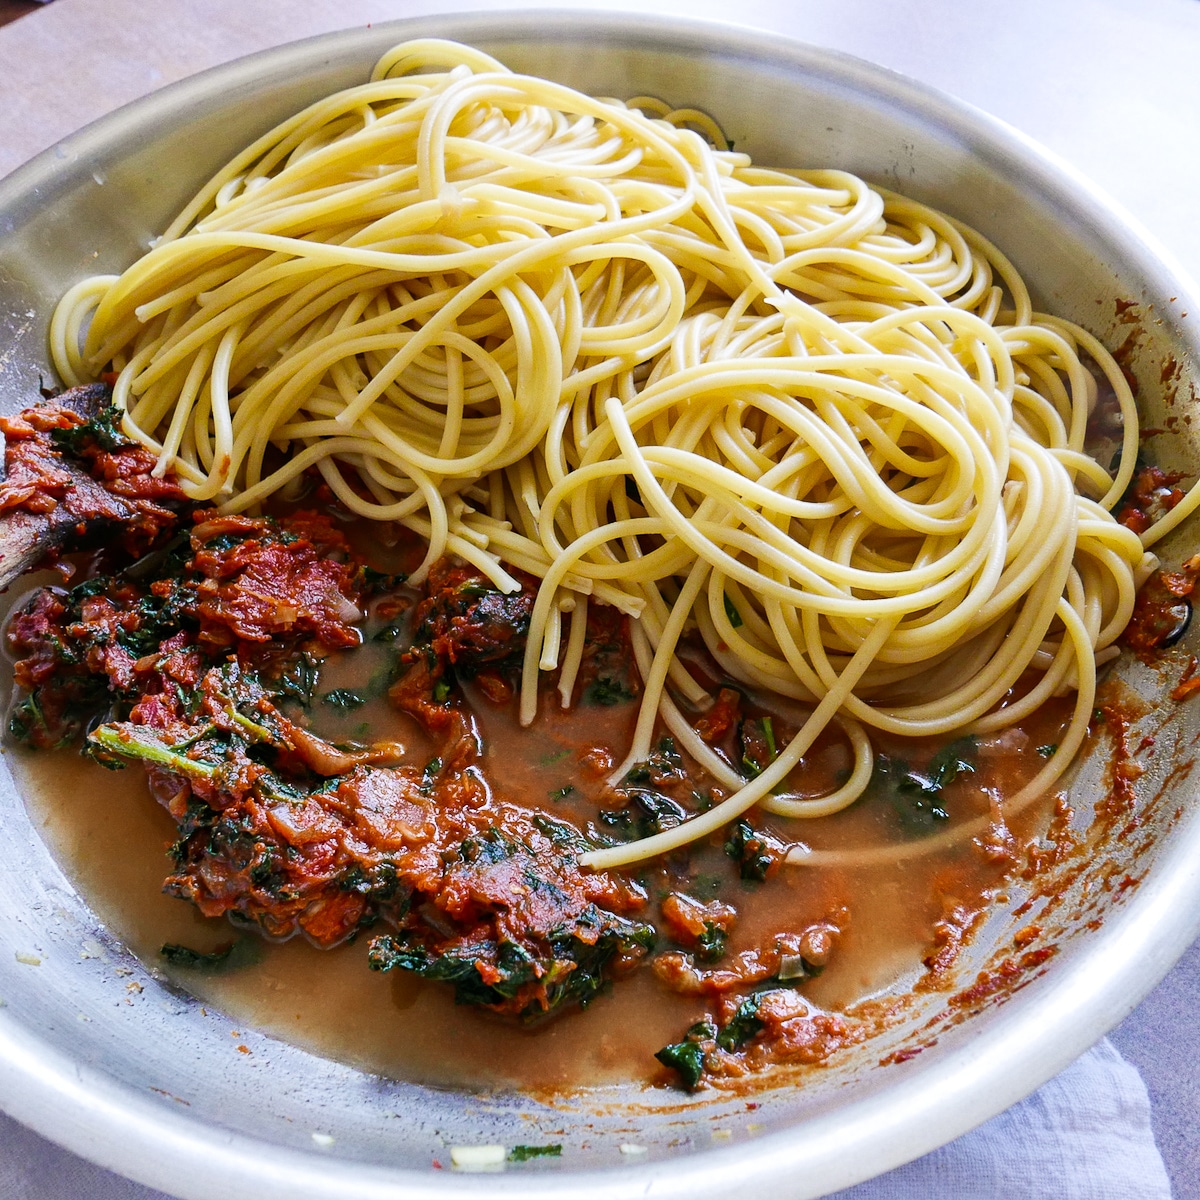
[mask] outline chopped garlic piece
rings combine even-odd
[[[452,1166],[468,1169],[480,1169],[504,1165],[506,1157],[505,1147],[501,1145],[451,1146],[450,1154]]]

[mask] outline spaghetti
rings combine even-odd
[[[597,869],[626,865],[706,836],[755,804],[787,817],[824,816],[854,802],[872,775],[871,729],[916,736],[1005,729],[1056,693],[1075,692],[1074,714],[1055,754],[1010,804],[1017,808],[1060,778],[1085,737],[1097,672],[1131,615],[1135,589],[1153,563],[1145,548],[1200,503],[1197,491],[1141,538],[1110,515],[1134,473],[1138,421],[1131,391],[1111,355],[1085,330],[1034,311],[1021,277],[993,245],[952,218],[839,171],[764,170],[728,147],[709,117],[642,98],[624,105],[521,74],[466,46],[424,39],[393,48],[365,84],[323,99],[256,141],[210,180],[145,256],[121,275],[85,279],[62,299],[51,326],[52,354],[64,382],[77,383],[111,365],[125,433],[152,450],[192,497],[237,513],[296,491],[314,469],[351,513],[406,525],[429,542],[418,580],[440,555],[457,554],[511,592],[516,568],[541,578],[522,675],[521,720],[534,720],[540,673],[557,670],[564,707],[579,673],[589,604],[613,604],[630,617],[645,697],[624,769],[648,756],[658,719],[729,795],[707,812],[643,841],[584,856]],[[810,706],[801,730],[758,777],[750,781],[702,740],[692,722],[711,700],[675,653],[694,630],[726,676]],[[831,721],[854,749],[851,777],[831,795],[807,800],[786,793],[789,775]],[[1084,447],[1099,376],[1115,396],[1125,423],[1118,470],[1112,475]]]

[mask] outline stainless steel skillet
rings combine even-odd
[[[679,1107],[678,1097],[629,1091],[586,1095],[552,1105],[521,1096],[476,1096],[380,1080],[263,1037],[248,1038],[253,1054],[230,1060],[228,1026],[155,979],[106,934],[43,848],[5,771],[0,781],[0,1106],[80,1153],[189,1200],[249,1196],[303,1200],[471,1194],[723,1196],[761,1188],[782,1196],[814,1196],[886,1169],[952,1138],[1035,1088],[1127,1013],[1200,930],[1200,815],[1188,771],[1200,710],[1164,701],[1175,676],[1127,662],[1117,672],[1148,710],[1140,728],[1158,739],[1138,788],[1140,828],[1096,845],[1091,865],[1063,893],[1042,938],[1057,953],[1022,977],[1025,986],[957,1023],[943,1024],[947,996],[933,993],[914,1006],[905,1025],[801,1082],[762,1089],[750,1113],[744,1099]],[[0,404],[9,412],[26,402],[46,366],[45,329],[52,303],[81,274],[125,266],[217,164],[257,133],[316,96],[364,77],[381,50],[406,36],[448,36],[477,44],[512,64],[609,96],[654,93],[713,111],[736,142],[764,163],[843,166],[939,206],[976,226],[1010,253],[1046,308],[1081,322],[1116,347],[1136,328],[1128,363],[1139,381],[1146,425],[1180,429],[1153,442],[1159,461],[1197,474],[1200,449],[1185,420],[1195,409],[1200,298],[1170,262],[1084,181],[1004,125],[892,74],[843,56],[733,29],[671,20],[579,14],[503,14],[428,18],[315,39],[222,67],[127,107],[52,149],[0,184]],[[430,1169],[449,1144],[563,1142],[562,1159],[483,1178]],[[964,980],[1005,960],[1019,919],[999,911],[973,949]],[[1082,764],[1071,793],[1082,820],[1104,788],[1100,761]],[[1186,526],[1162,549],[1165,556],[1189,553],[1196,534]],[[900,1064],[878,1065],[887,1056],[933,1039],[938,1042]],[[144,985],[146,1004],[119,1003],[130,980]],[[1136,326],[1119,321],[1115,300],[1135,302]]]

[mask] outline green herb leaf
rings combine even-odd
[[[757,1016],[762,994],[757,993],[750,996],[740,1004],[734,1015],[717,1035],[716,1040],[719,1047],[727,1051],[738,1050],[763,1028],[763,1023]]]
[[[688,813],[681,805],[666,795],[652,790],[638,788],[621,790],[629,797],[625,807],[611,810],[601,810],[598,815],[600,822],[641,839],[677,826],[687,819]]]
[[[548,1157],[559,1157],[562,1153],[562,1144],[549,1144],[547,1145],[515,1145],[508,1153],[507,1160],[513,1162],[524,1162],[532,1159]]]
[[[934,756],[927,769],[929,780],[933,787],[940,789],[955,779],[958,775],[974,773],[974,761],[979,743],[974,736],[965,736],[951,742]]]
[[[727,594],[723,594],[724,609],[732,627],[737,628],[742,626],[743,621],[738,610],[734,605]]]
[[[739,863],[739,874],[744,881],[761,882],[765,880],[769,871],[782,852],[782,845],[767,833],[755,830],[745,818],[739,818],[731,827],[729,837],[724,846],[725,854]]]
[[[743,775],[750,779],[756,778],[773,763],[778,756],[778,750],[771,717],[765,716],[760,718],[745,718],[738,723],[738,739],[742,753],[741,766]]]
[[[760,722],[772,763],[778,756],[778,752],[773,731],[773,725],[771,717],[762,717]]]
[[[682,758],[677,749],[673,737],[663,736],[645,761],[634,764],[622,779],[620,787],[653,785],[660,787],[669,783],[682,781],[686,775]]]
[[[50,432],[51,443],[57,450],[76,456],[91,442],[95,442],[104,451],[112,452],[135,444],[120,431],[119,426],[124,412],[114,407],[109,407],[91,419],[69,429],[55,429]]]
[[[538,830],[547,836],[556,847],[575,855],[581,855],[597,848],[580,830],[570,823],[540,813],[533,816],[533,823]]]
[[[379,571],[365,564],[361,569],[360,576],[364,590],[372,594],[376,594],[393,591],[407,579],[407,575],[403,573],[390,574]]]
[[[212,952],[201,952],[180,944],[164,942],[159,951],[159,956],[173,967],[207,973],[226,972],[251,965],[261,960],[261,949],[254,939],[243,938],[225,945]]]
[[[276,686],[279,694],[297,701],[306,709],[311,704],[318,680],[319,669],[316,663],[306,654],[301,654],[281,676]]]
[[[703,1075],[704,1065],[704,1051],[699,1042],[689,1040],[669,1045],[656,1052],[655,1057],[663,1065],[676,1071],[679,1075],[684,1087],[691,1091],[697,1088]]]
[[[333,690],[321,698],[323,703],[343,713],[355,710],[363,706],[366,702],[365,698],[355,690],[342,688]]]
[[[695,949],[695,956],[703,962],[714,962],[723,957],[726,951],[728,936],[724,930],[710,921],[705,921],[703,931],[696,940]]]
[[[635,694],[622,683],[614,678],[605,676],[597,678],[585,691],[584,697],[587,702],[607,707],[616,705],[633,699]]]
[[[231,942],[222,948],[212,952],[200,952],[179,944],[171,943],[164,943],[159,950],[159,955],[173,965],[191,969],[212,969],[222,966],[232,954],[234,944]]]
[[[870,787],[873,794],[890,802],[905,828],[911,833],[923,835],[928,833],[950,818],[943,801],[943,788],[961,775],[975,772],[974,757],[978,747],[977,739],[968,736],[951,742],[936,753],[924,769],[914,769],[904,760],[877,754]]]
[[[430,793],[443,767],[442,758],[436,757],[427,763],[423,770],[421,785],[421,792]]]
[[[453,984],[456,1003],[491,1006],[513,999],[527,983],[539,982],[545,999],[532,1001],[521,1014],[529,1018],[542,1017],[547,1010],[576,1001],[584,1008],[605,985],[604,968],[615,954],[648,949],[654,942],[654,927],[636,923],[592,907],[579,919],[579,937],[569,931],[555,933],[536,958],[528,949],[509,940],[470,942],[435,953],[404,935],[382,935],[370,941],[367,964],[374,970],[404,969],[429,980]],[[464,843],[464,857],[472,869],[485,869],[500,856],[521,852],[522,848],[498,836],[473,839],[473,851]],[[480,961],[490,964],[486,983],[479,972]],[[535,882],[526,874],[526,883]]]

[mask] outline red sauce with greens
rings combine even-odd
[[[250,990],[225,979],[287,979],[303,1015],[328,1002],[314,973],[339,980],[342,1025],[364,996],[375,1021],[397,1023],[389,1040],[294,1032],[286,1005],[256,1009],[261,1024],[375,1068],[445,1081],[581,1084],[634,1075],[693,1088],[740,1079],[778,1063],[816,1064],[871,1032],[855,1003],[898,982],[949,987],[958,953],[1045,810],[1002,826],[996,800],[1016,792],[1054,750],[1067,710],[1055,702],[1001,737],[901,743],[882,739],[869,793],[845,812],[804,824],[751,813],[715,837],[630,871],[588,872],[577,861],[583,850],[655,834],[718,802],[724,793],[662,733],[651,756],[615,784],[608,778],[629,742],[640,689],[623,617],[593,603],[582,670],[567,710],[547,678],[534,726],[518,728],[514,697],[537,581],[506,596],[464,563],[440,561],[419,590],[402,581],[421,553],[406,534],[365,539],[327,512],[300,510],[275,518],[230,517],[179,503],[161,509],[140,450],[109,445],[110,427],[59,414],[51,404],[8,423],[10,479],[0,507],[66,503],[55,474],[65,455],[104,488],[151,507],[138,535],[155,543],[106,548],[71,587],[38,590],[14,613],[6,637],[21,694],[8,720],[11,736],[37,750],[82,746],[104,766],[141,766],[163,814],[153,818],[145,788],[123,783],[119,805],[138,816],[142,888],[168,835],[168,859],[157,859],[165,896],[186,901],[210,923],[128,920],[116,895],[105,909],[143,955],[155,954],[197,990],[245,1011]],[[802,719],[796,706],[733,684],[692,645],[688,665],[713,686],[716,704],[692,720],[705,741],[748,776],[766,768]],[[99,882],[105,835],[63,832],[95,799],[45,799],[46,824],[78,872]],[[815,744],[790,781],[802,795],[834,789],[851,767],[849,750],[832,732]],[[895,861],[869,865],[790,866],[787,851],[799,838],[816,850],[896,846]],[[991,832],[918,857],[904,847],[990,814]],[[400,1047],[411,1004],[426,1023],[421,1045]],[[994,984],[990,977],[960,995],[962,1005]],[[1034,949],[1012,960],[1022,972]]]

